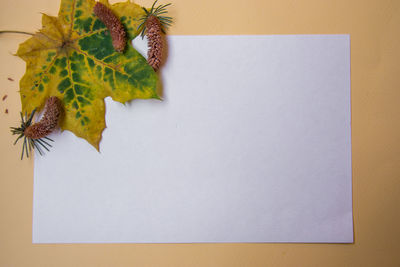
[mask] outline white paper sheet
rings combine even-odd
[[[164,89],[164,101],[150,100],[136,100],[125,106],[107,99],[107,128],[104,132],[100,154],[85,141],[68,132],[52,136],[55,140],[54,149],[43,157],[35,156],[34,184],[33,243],[115,242],[353,242],[351,178],[350,65],[350,41],[348,35],[302,35],[276,36],[169,36],[169,60],[161,72]]]

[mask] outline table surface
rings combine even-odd
[[[14,139],[8,128],[17,124],[21,107],[18,91],[18,82],[25,72],[25,63],[19,58],[13,56],[21,42],[27,39],[25,35],[6,34],[0,35],[0,97],[9,96],[0,103],[0,266],[231,266],[400,266],[400,215],[398,206],[400,199],[400,63],[400,0],[283,0],[211,1],[175,0],[170,8],[170,13],[175,19],[175,24],[168,33],[181,35],[229,34],[351,34],[351,37],[353,192],[355,244],[80,244],[32,245],[33,160],[19,161],[21,146],[13,146]],[[41,28],[41,13],[57,15],[60,1],[48,0],[1,0],[0,5],[0,30],[9,29],[33,32]],[[137,3],[149,7],[153,2],[144,0]]]

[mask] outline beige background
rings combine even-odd
[[[355,243],[346,245],[338,244],[127,244],[31,245],[33,174],[33,160],[19,161],[21,146],[13,146],[14,137],[9,133],[9,128],[18,122],[20,107],[18,82],[25,70],[24,62],[11,54],[16,52],[19,43],[25,40],[27,36],[10,34],[0,36],[0,246],[0,266],[311,266],[400,266],[400,215],[399,211],[400,197],[400,14],[400,0],[391,0],[205,0],[201,1],[185,0],[175,0],[169,12],[177,21],[169,33],[186,35],[209,34],[316,34],[351,33],[353,180],[353,193],[355,232]],[[59,6],[59,0],[0,0],[0,29],[35,31],[41,27],[41,11],[56,16]],[[137,3],[146,6],[151,5],[151,1],[143,0]],[[3,101],[1,99],[6,93],[9,97]],[[16,81],[9,81],[8,76]]]

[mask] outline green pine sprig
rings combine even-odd
[[[35,139],[30,138],[25,136],[25,129],[29,127],[32,123],[33,117],[36,111],[36,109],[34,109],[30,115],[29,114],[29,118],[27,113],[26,112],[24,117],[21,111],[21,114],[20,112],[21,119],[21,123],[20,127],[10,127],[11,129],[11,133],[14,135],[18,135],[17,139],[15,140],[14,145],[22,138],[24,139],[22,147],[21,160],[22,160],[25,154],[28,159],[32,150],[36,149],[39,153],[41,155],[45,154],[44,153],[42,149],[43,148],[48,151],[50,151],[49,148],[53,146],[46,141],[49,141],[54,142],[53,140],[47,137]]]
[[[155,16],[159,21],[161,25],[161,29],[164,34],[166,29],[166,28],[172,25],[172,17],[162,15],[167,13],[166,7],[170,6],[172,4],[170,3],[156,7],[155,6],[158,0],[156,0],[153,4],[149,11],[146,8],[142,7],[145,12],[145,15],[139,19],[139,20],[143,21],[139,24],[138,29],[142,38],[144,38],[144,37],[146,30],[146,23],[147,19],[151,16]]]

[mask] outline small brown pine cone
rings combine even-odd
[[[146,34],[148,41],[148,58],[147,60],[149,65],[152,66],[155,71],[157,71],[158,70],[160,66],[162,61],[163,47],[163,43],[161,33],[162,35],[161,25],[157,17],[153,16],[149,16],[146,22]]]
[[[45,111],[43,116],[41,120],[37,123],[33,124],[25,129],[24,134],[27,138],[36,139],[42,138],[46,136],[52,132],[58,125],[59,118],[61,117],[62,109],[62,103],[57,97],[53,96],[47,99],[45,106]]]
[[[121,22],[116,16],[108,7],[101,3],[97,1],[93,9],[94,14],[105,24],[109,31],[112,39],[112,43],[115,50],[119,52],[123,52],[125,48],[126,44],[126,33],[124,28]]]

